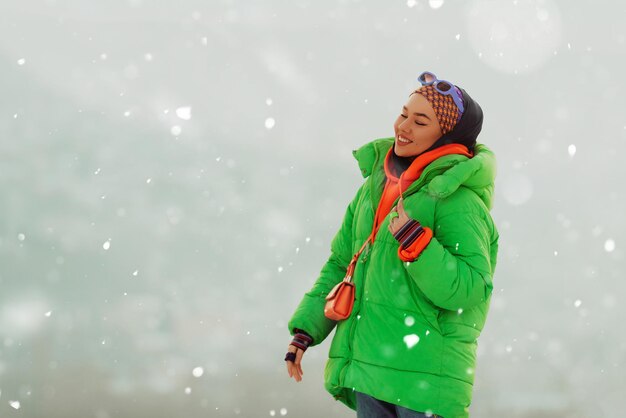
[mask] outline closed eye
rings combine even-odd
[[[418,125],[423,126],[427,125],[425,124],[423,124],[416,121],[415,123]],[[403,118],[407,118],[408,117],[402,114],[399,115],[403,117]]]

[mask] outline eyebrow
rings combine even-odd
[[[422,113],[414,112],[413,114],[417,116],[421,116],[425,117],[429,120],[431,120],[426,114]],[[403,109],[407,111],[408,111],[407,107],[405,106],[403,106]]]

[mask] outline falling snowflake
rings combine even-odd
[[[403,340],[409,349],[416,345],[419,341],[419,336],[415,334],[411,334],[404,336]]]
[[[568,152],[571,158],[572,157],[575,155],[576,151],[576,146],[573,144],[572,144],[568,146]]]
[[[443,5],[444,1],[442,0],[429,0],[429,6],[433,9],[437,9],[441,7]]]
[[[191,118],[191,107],[189,106],[183,106],[185,107],[180,107],[176,109],[176,115],[181,119],[186,120],[190,120]]]
[[[172,135],[177,136],[181,134],[182,130],[182,129],[179,125],[175,125],[173,126],[172,126],[170,131]]]

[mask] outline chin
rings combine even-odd
[[[409,157],[419,154],[413,149],[406,149],[406,147],[400,147],[394,144],[394,150],[396,154],[397,155],[401,157]]]

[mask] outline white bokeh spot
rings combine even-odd
[[[559,10],[553,0],[531,0],[523,2],[502,2],[490,0],[473,1],[468,14],[468,38],[471,46],[480,59],[492,68],[503,73],[512,74],[526,73],[537,69],[544,65],[553,55],[561,40],[562,26]]]

